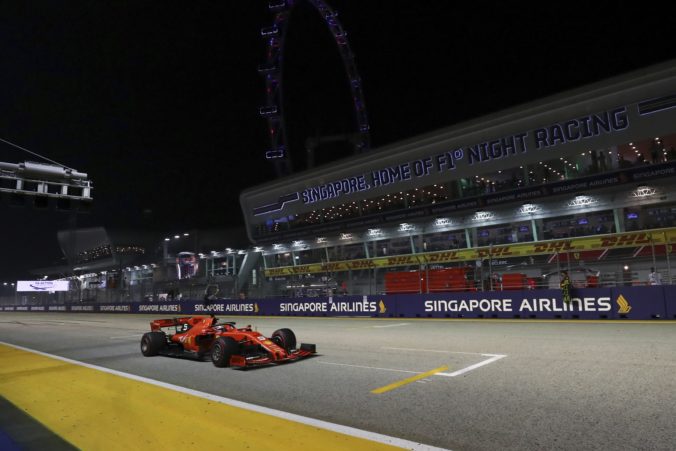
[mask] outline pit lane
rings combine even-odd
[[[165,357],[145,358],[139,352],[140,335],[148,329],[149,315],[3,313],[0,317],[0,341],[240,401],[417,442],[450,449],[673,449],[676,445],[672,425],[676,409],[676,322],[593,322],[489,320],[381,320],[365,319],[222,317],[242,325],[251,324],[267,336],[282,326],[292,328],[300,342],[317,343],[318,357],[290,364],[243,371],[215,368],[211,363]],[[449,368],[380,393],[372,392],[444,366]]]

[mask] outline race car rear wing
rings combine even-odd
[[[181,317],[177,318],[163,319],[155,320],[150,322],[150,326],[152,331],[159,331],[163,328],[168,327],[185,325],[189,328],[198,324],[205,322],[207,322],[206,326],[211,326],[216,318],[211,317],[201,316],[194,316],[192,317]]]

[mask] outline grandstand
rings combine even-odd
[[[463,123],[245,190],[240,198],[249,237],[262,257],[255,289],[259,296],[304,294],[301,287],[326,288],[325,293],[374,294],[408,292],[423,293],[447,288],[477,290],[558,287],[558,273],[567,269],[578,287],[601,287],[647,284],[650,268],[655,266],[666,284],[675,281],[671,265],[676,226],[676,61],[672,61]]]

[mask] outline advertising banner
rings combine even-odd
[[[664,296],[666,313],[666,318],[671,319],[676,319],[676,286],[664,286],[663,288],[664,292]]]
[[[622,287],[612,288],[612,298],[616,307],[616,318],[641,318],[645,319],[656,318],[665,318],[667,313],[663,286],[651,286],[637,287]]]
[[[279,305],[279,315],[297,314],[319,316],[376,316],[387,312],[384,300],[368,296],[341,296],[339,297],[307,298],[285,299],[280,300]]]
[[[385,312],[386,308],[377,301],[368,296],[343,296],[339,297],[287,298],[270,298],[251,300],[215,300],[209,303],[203,302],[191,302],[185,306],[196,314],[239,315],[253,315],[314,316],[375,316]]]
[[[46,280],[40,280],[38,281],[17,281],[16,290],[18,292],[44,292],[65,291],[69,291],[69,281],[63,280],[50,281]]]
[[[612,317],[613,308],[609,289],[582,289],[573,291],[571,301],[567,303],[563,301],[560,290],[527,290],[509,291],[446,293],[419,295],[398,295],[397,308],[399,316],[412,317],[483,318],[540,318],[563,319],[603,319]]]
[[[132,313],[132,305],[128,304],[102,304],[98,306],[98,311],[108,313]]]
[[[409,255],[370,258],[364,259],[271,268],[265,270],[265,277],[275,277],[299,274],[304,274],[334,272],[375,268],[383,268],[467,261],[471,262],[488,258],[507,258],[559,254],[571,254],[571,258],[576,258],[576,254],[586,251],[595,251],[618,248],[649,246],[670,243],[676,241],[676,228],[651,231],[643,231],[591,236],[568,239],[518,243],[516,244],[432,252]]]
[[[113,304],[84,304],[37,306],[1,306],[0,310],[20,312],[125,313],[141,313],[154,315],[158,318],[168,318],[187,315],[252,316],[398,317],[407,318],[503,318],[540,319],[656,319],[676,317],[676,287],[671,286],[633,287],[582,289],[571,289],[571,301],[567,303],[563,301],[560,290],[528,290],[391,295],[347,296],[304,298],[218,299],[210,302],[194,300]]]

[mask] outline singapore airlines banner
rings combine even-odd
[[[0,311],[38,312],[105,313],[142,313],[154,315],[158,318],[193,315],[244,316],[297,316],[411,318],[479,318],[566,319],[676,319],[676,286],[631,287],[584,289],[573,289],[570,303],[563,302],[560,290],[527,290],[370,296],[349,296],[306,298],[220,299],[209,302],[190,300],[144,303],[0,306]]]

